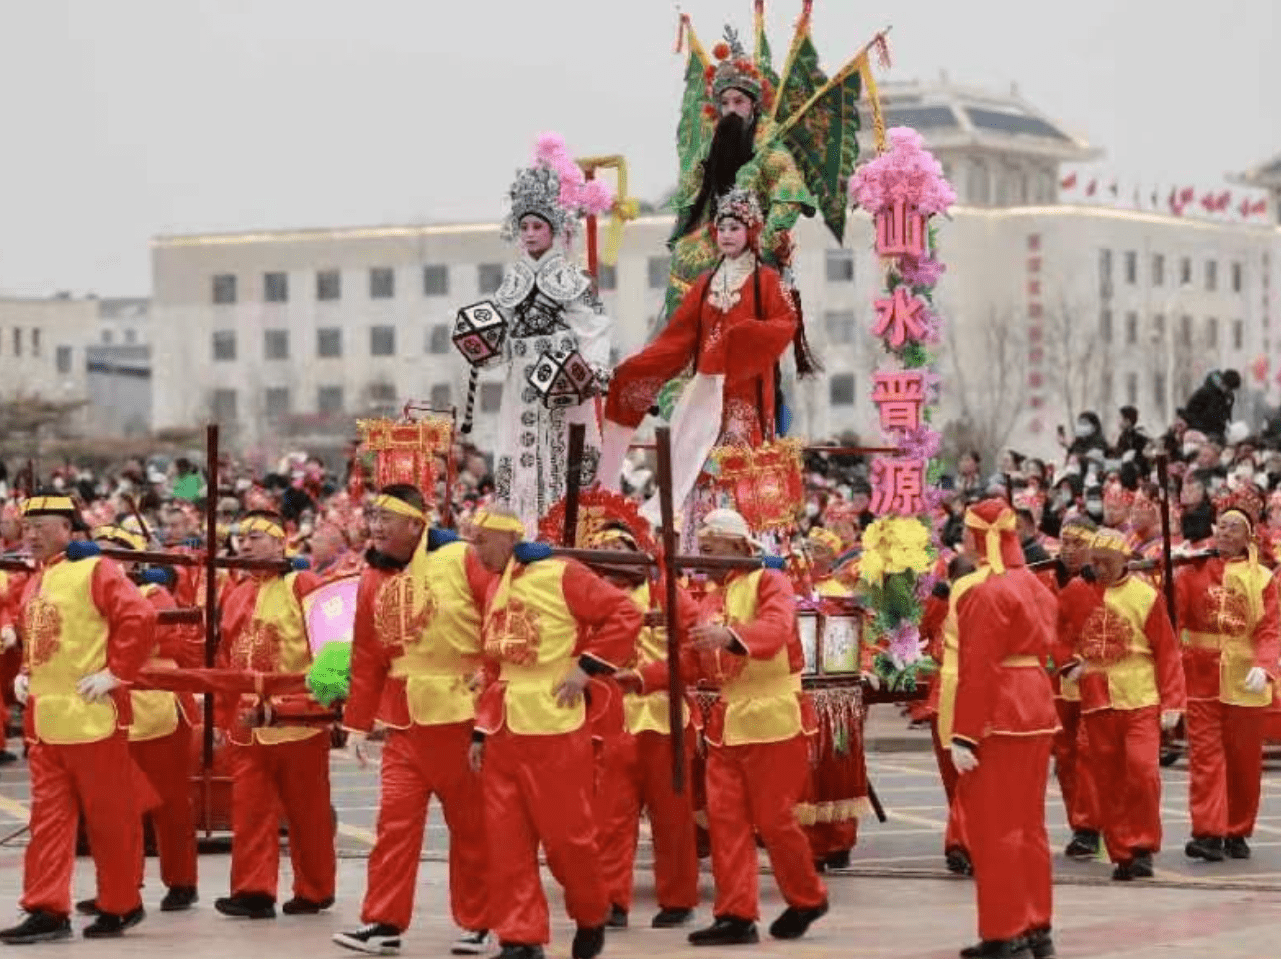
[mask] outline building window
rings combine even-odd
[[[394,280],[394,270],[390,268],[370,268],[370,299],[384,299],[393,298],[395,285]]]
[[[1133,285],[1137,283],[1137,253],[1133,251],[1127,251],[1125,254],[1125,282],[1129,285]]]
[[[15,326],[12,330],[12,335],[13,355],[16,357],[22,357],[22,340],[21,329]]]
[[[31,328],[31,352],[33,357],[39,357],[41,353],[41,330],[38,328]]]
[[[428,330],[427,352],[438,355],[448,353],[451,340],[450,334],[452,329],[446,324],[436,324]]]
[[[1180,260],[1180,285],[1190,285],[1192,281],[1192,266],[1190,258],[1185,257]]]
[[[105,345],[112,345],[114,338],[114,332],[110,329],[103,329],[101,333],[101,342]]]
[[[1207,291],[1213,291],[1217,290],[1217,261],[1212,260],[1208,260],[1205,265],[1205,287]]]
[[[1105,344],[1110,344],[1112,341],[1112,311],[1105,309],[1100,312],[1099,323],[1099,334],[1101,341]]]
[[[447,383],[442,384],[436,384],[431,387],[430,396],[430,404],[433,409],[438,410],[444,410],[450,407],[451,403],[451,386]]]
[[[394,385],[386,382],[376,382],[368,385],[367,392],[371,405],[384,407],[396,404],[396,389]]]
[[[212,397],[212,410],[213,418],[219,423],[235,423],[238,418],[238,403],[237,391],[233,389],[214,389]]]
[[[1138,316],[1136,312],[1132,311],[1126,313],[1125,328],[1125,339],[1126,345],[1136,345],[1138,337]]]
[[[336,269],[318,271],[316,278],[316,295],[318,301],[332,301],[339,300],[341,296],[341,272]]]
[[[1233,349],[1239,351],[1244,349],[1244,324],[1242,320],[1237,319],[1233,321]]]
[[[67,374],[71,373],[73,354],[72,347],[68,346],[58,346],[56,349],[56,369],[59,374]]]
[[[290,415],[290,390],[286,387],[266,388],[264,395],[264,410],[266,417],[270,420],[278,420]]]
[[[449,292],[449,278],[448,267],[443,265],[426,265],[424,269],[424,296],[446,296]]]
[[[237,300],[237,287],[236,276],[231,274],[220,274],[212,277],[212,298],[214,304],[234,304]]]
[[[1164,285],[1165,259],[1162,254],[1154,254],[1152,258],[1152,285],[1158,287]]]
[[[1103,399],[1104,405],[1111,405],[1113,401],[1114,386],[1113,381],[1113,373],[1109,370],[1105,370],[1100,377],[1100,389]]]
[[[341,416],[344,412],[344,391],[342,386],[322,386],[318,388],[317,399],[317,413],[324,416]]]
[[[1217,348],[1218,344],[1218,323],[1217,318],[1212,317],[1207,319],[1206,324],[1206,338],[1207,346],[1211,349]]]
[[[844,373],[832,375],[829,380],[829,405],[834,406],[852,406],[855,401],[855,383],[853,374]]]
[[[1155,340],[1159,342],[1164,341],[1165,331],[1165,318],[1163,314],[1155,314],[1153,318],[1153,327]]]
[[[1241,293],[1243,286],[1243,271],[1241,262],[1233,262],[1231,265],[1231,279],[1232,291],[1236,293]]]
[[[1180,342],[1182,346],[1189,347],[1192,345],[1192,320],[1191,316],[1186,314],[1181,317],[1180,328]]]
[[[236,334],[235,330],[223,330],[212,333],[212,352],[214,361],[232,362],[237,359]]]
[[[289,331],[284,329],[265,329],[264,334],[264,359],[271,361],[289,360]]]
[[[617,269],[616,265],[599,264],[598,291],[613,291],[617,289]]]
[[[1126,405],[1137,405],[1138,399],[1138,374],[1132,372],[1126,374]]]
[[[269,272],[264,275],[264,301],[269,302],[277,302],[282,303],[288,301],[288,275],[283,272]]]
[[[501,383],[482,383],[480,391],[480,408],[483,413],[493,413],[498,411],[501,405],[503,388]]]
[[[125,330],[124,338],[127,345],[135,345],[137,337],[135,329],[129,328]]]
[[[480,294],[484,295],[496,292],[502,283],[504,269],[502,264],[478,264],[478,289]]]
[[[826,278],[829,283],[847,283],[854,281],[854,259],[852,251],[842,250],[827,250],[826,255]]]
[[[1155,406],[1161,413],[1164,417],[1166,405],[1166,396],[1165,375],[1164,371],[1157,370],[1153,376],[1153,398]]]
[[[1112,280],[1112,265],[1113,257],[1111,249],[1101,249],[1099,259],[1099,277],[1101,288],[1109,288]]]
[[[849,344],[855,342],[855,333],[856,319],[853,311],[827,311],[824,315],[824,325],[827,335],[827,339],[830,344]]]
[[[664,256],[650,256],[647,262],[647,280],[649,289],[665,289],[668,285],[670,270],[670,257]]]
[[[317,358],[338,358],[342,356],[342,329],[338,327],[317,328]]]
[[[370,356],[395,356],[395,327],[387,325],[379,325],[370,328]]]

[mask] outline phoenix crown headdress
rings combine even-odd
[[[715,219],[718,221],[727,217],[737,220],[750,230],[763,225],[763,215],[758,200],[752,192],[740,187],[735,187],[724,194],[717,200]]]
[[[614,196],[608,186],[597,180],[587,180],[582,170],[569,152],[562,137],[553,133],[541,135],[536,146],[533,165],[519,171],[509,191],[509,212],[503,227],[503,237],[510,241],[518,235],[521,218],[531,214],[537,215],[550,225],[555,235],[569,237],[573,232],[579,217],[607,212],[613,206]]]

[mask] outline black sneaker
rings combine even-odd
[[[197,888],[193,886],[175,886],[169,888],[162,900],[159,908],[161,912],[173,912],[189,910],[198,900]]]
[[[1208,862],[1221,862],[1224,858],[1224,844],[1221,837],[1194,837],[1185,845],[1185,854],[1188,858],[1197,859],[1202,859]]]
[[[1048,927],[1030,931],[1023,937],[1033,959],[1056,959],[1056,953],[1051,936],[1051,931]]]
[[[400,931],[393,926],[379,923],[370,923],[354,931],[336,933],[331,937],[334,942],[348,949],[373,955],[398,955],[401,946]]]
[[[1227,837],[1224,842],[1224,852],[1227,857],[1233,859],[1249,859],[1252,854],[1246,839],[1243,837]]]
[[[826,914],[829,908],[828,902],[824,900],[819,906],[811,908],[798,908],[790,906],[770,925],[770,935],[776,939],[788,940],[801,938],[812,923]]]
[[[545,959],[544,951],[541,945],[531,944],[504,943],[496,959]]]
[[[18,756],[7,749],[0,749],[0,765],[5,765],[13,763],[18,760]]]
[[[141,905],[128,913],[122,915],[100,912],[94,922],[83,930],[83,936],[88,939],[111,938],[120,936],[128,929],[139,924],[145,917],[145,910]]]
[[[954,848],[945,852],[945,859],[946,867],[950,873],[963,876],[973,876],[973,866],[968,854],[964,849]]]
[[[1133,860],[1124,860],[1116,864],[1111,877],[1113,881],[1129,881],[1135,878],[1133,871]]]
[[[973,946],[962,949],[959,955],[964,959],[1030,959],[1031,952],[1025,940],[1020,938],[1009,940],[985,940]]]
[[[1154,871],[1152,853],[1147,850],[1135,850],[1130,866],[1131,879],[1149,879],[1154,877]]]
[[[70,919],[66,916],[62,916],[41,910],[36,910],[28,913],[20,924],[0,931],[0,942],[7,944],[26,944],[52,941],[69,938],[72,934]]]
[[[842,850],[837,852],[829,854],[824,860],[824,864],[827,869],[845,869],[849,868],[851,860],[851,850]]]
[[[312,900],[297,896],[284,903],[281,909],[285,915],[315,915],[333,906],[335,899],[331,896],[319,901]]]
[[[694,910],[689,908],[669,908],[663,907],[651,922],[652,927],[657,929],[676,928],[684,925],[694,917]]]
[[[616,904],[611,904],[610,912],[605,924],[607,929],[627,929],[629,924],[628,912],[622,907]]]
[[[99,912],[96,899],[88,899],[79,901],[75,905],[75,910],[77,914],[85,916],[97,916]]]
[[[492,940],[488,930],[476,930],[472,931],[466,931],[456,940],[451,948],[451,955],[486,955],[492,950]]]
[[[691,945],[696,946],[738,945],[759,943],[759,938],[756,926],[753,921],[731,916],[716,917],[712,926],[690,933],[688,939]]]
[[[1097,856],[1100,846],[1100,835],[1098,831],[1092,830],[1075,830],[1071,839],[1064,851],[1065,857],[1071,859],[1092,859]]]
[[[252,919],[276,919],[275,899],[263,893],[243,893],[228,897],[220,898],[215,901],[215,910],[228,917]]]
[[[571,953],[572,959],[594,959],[603,951],[605,926],[600,926],[594,927],[579,927],[576,932],[572,944]]]

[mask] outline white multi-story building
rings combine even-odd
[[[36,401],[61,405],[82,402],[87,398],[85,346],[90,341],[98,321],[98,301],[59,295],[48,299],[0,298],[0,400],[10,405],[19,400]],[[73,429],[81,428],[86,420],[83,411],[77,411],[62,419],[60,425]],[[23,414],[11,425],[15,432],[24,433],[30,429],[29,417]]]

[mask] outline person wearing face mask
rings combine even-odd
[[[1075,456],[1083,460],[1093,455],[1101,457],[1107,454],[1107,443],[1104,436],[1101,422],[1097,414],[1092,411],[1085,411],[1078,416],[1075,423],[1072,439],[1069,443],[1064,435],[1060,430],[1060,443],[1064,445],[1069,457]]]
[[[1180,497],[1181,514],[1180,519],[1180,529],[1183,542],[1194,549],[1213,535],[1214,508],[1208,496],[1204,483],[1195,476],[1189,475],[1184,481]]]
[[[1184,418],[1190,430],[1197,430],[1222,441],[1232,417],[1235,393],[1241,386],[1240,374],[1234,368],[1222,371],[1214,370],[1209,373],[1203,383],[1190,397],[1185,407]]]

